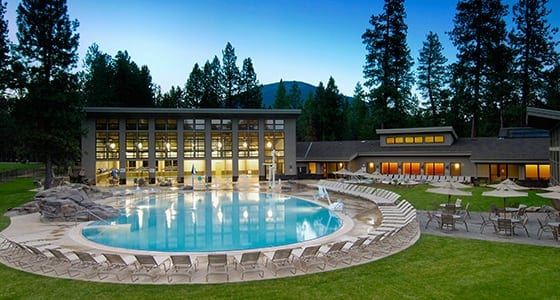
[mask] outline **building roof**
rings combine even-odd
[[[105,117],[127,115],[141,117],[151,116],[164,117],[191,116],[197,116],[202,118],[209,117],[216,117],[217,115],[221,115],[231,117],[240,117],[245,118],[256,115],[261,116],[267,116],[273,118],[297,118],[302,111],[298,109],[238,109],[216,108],[159,108],[137,107],[85,107],[84,110],[88,115],[95,115],[99,114]]]
[[[527,120],[529,125],[539,128],[547,129],[551,129],[557,126],[560,122],[560,111],[531,107],[527,107]]]
[[[380,147],[379,140],[356,141],[297,142],[296,157],[298,162],[329,162],[350,161],[360,156],[373,157],[424,157],[428,156],[437,157],[453,157],[464,156],[476,163],[516,163],[523,162],[527,163],[536,162],[543,163],[549,160],[549,138],[511,138],[481,137],[479,138],[459,138],[453,145],[445,146],[409,146],[405,147],[393,146]]]

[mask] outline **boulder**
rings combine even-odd
[[[32,205],[25,205],[26,209],[19,209],[18,212],[30,211],[34,207],[41,215],[41,220],[46,221],[67,221],[71,222],[78,221],[88,221],[118,217],[120,214],[119,210],[110,206],[96,203],[95,201],[111,197],[112,193],[106,192],[96,188],[81,184],[70,184],[42,191],[36,194]]]

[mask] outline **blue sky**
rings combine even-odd
[[[216,55],[221,59],[226,43],[230,41],[236,52],[238,65],[241,69],[243,59],[248,57],[252,59],[259,81],[264,84],[273,82],[297,80],[316,85],[321,81],[325,84],[331,75],[342,93],[352,96],[356,82],[363,82],[363,68],[366,52],[361,36],[369,26],[370,15],[381,13],[384,0],[308,0],[304,1],[290,0],[187,1],[173,0],[148,1],[144,0],[68,0],[70,18],[79,20],[80,48],[80,67],[87,48],[93,43],[97,43],[101,50],[113,56],[120,50],[127,50],[133,61],[140,65],[147,65],[151,72],[154,83],[160,85],[164,93],[173,85],[183,87],[195,63],[202,65]],[[455,51],[445,32],[452,30],[456,4],[455,0],[406,0],[405,5],[407,15],[409,47],[415,60],[429,30],[437,33],[444,44],[445,54],[451,62],[455,57]],[[10,23],[10,37],[15,40],[15,11],[19,1],[8,1],[7,17]],[[560,27],[560,0],[549,0],[549,7],[553,10],[549,21],[553,26]],[[516,0],[503,0],[505,4],[513,5]]]

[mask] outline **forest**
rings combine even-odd
[[[196,108],[252,108],[301,109],[297,130],[298,140],[305,141],[376,139],[375,129],[436,126],[453,126],[459,135],[464,137],[495,136],[501,127],[527,127],[525,113],[527,106],[560,110],[560,58],[558,54],[558,29],[549,23],[548,0],[518,0],[511,8],[499,0],[458,0],[452,28],[446,33],[452,42],[457,54],[452,64],[443,54],[443,47],[437,34],[427,31],[422,49],[410,49],[407,43],[406,0],[384,0],[383,10],[364,21],[364,31],[361,38],[366,54],[363,67],[363,82],[356,83],[354,94],[347,98],[339,92],[335,78],[329,77],[316,84],[315,93],[302,94],[297,85],[280,81],[272,107],[264,107],[260,83],[251,57],[238,60],[233,44],[226,41],[221,57],[213,56],[185,71],[186,81],[164,92],[152,79],[148,65],[138,66],[124,48],[112,56],[95,43],[90,46],[82,62],[78,59],[79,21],[69,18],[66,0],[33,1],[22,0],[17,9],[17,42],[9,41],[5,3],[0,6],[0,137],[3,141],[0,151],[0,161],[28,157],[56,164],[78,159],[83,106]]]

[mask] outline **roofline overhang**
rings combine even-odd
[[[238,109],[216,108],[157,108],[135,107],[85,107],[84,112],[89,115],[95,115],[99,114],[104,115],[145,115],[180,116],[184,115],[205,116],[227,115],[230,116],[242,116],[259,115],[275,117],[286,117],[297,118],[301,113],[301,109]]]

